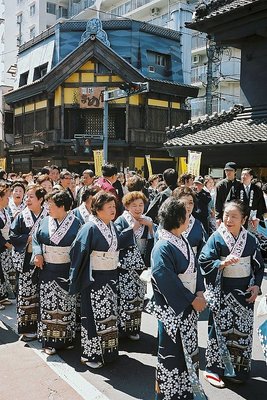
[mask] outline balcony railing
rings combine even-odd
[[[129,138],[129,142],[139,144],[160,144],[162,145],[167,139],[165,132],[153,131],[148,132],[144,130],[131,130],[130,133]]]
[[[30,134],[16,135],[14,139],[14,145],[17,146],[21,146],[26,145],[28,146],[32,144],[32,142],[37,141],[43,142],[45,144],[53,144],[59,142],[60,138],[60,132],[55,130],[45,132],[41,132],[37,134]]]
[[[199,33],[197,34],[192,36],[192,50],[199,49],[205,47],[206,47],[206,41],[207,43],[206,34]]]

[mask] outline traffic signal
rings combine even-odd
[[[132,82],[130,83],[122,83],[119,87],[126,92],[127,96],[128,96],[141,93],[144,92],[148,92],[149,88],[148,82]]]

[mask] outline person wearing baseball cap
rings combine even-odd
[[[234,199],[240,199],[240,192],[242,185],[240,181],[236,179],[236,175],[237,167],[236,163],[232,161],[228,161],[225,165],[224,169],[226,178],[222,180],[216,185],[215,192],[215,213],[217,226],[219,226],[222,220],[223,214],[223,210],[225,202],[228,202]]]

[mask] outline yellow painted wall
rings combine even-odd
[[[35,105],[36,110],[46,108],[47,106],[47,100],[43,100],[43,101],[36,102]]]
[[[91,60],[87,61],[81,68],[80,66],[80,70],[95,70],[95,66],[94,62],[93,62]]]
[[[78,83],[79,81],[79,73],[73,73],[72,75],[65,80],[65,82],[74,83]]]
[[[168,101],[159,100],[155,99],[148,99],[148,105],[151,106],[164,107],[168,107],[169,105]]]
[[[109,82],[110,80],[110,76],[108,75],[97,75],[96,78],[96,82]]]
[[[81,78],[82,82],[94,82],[94,73],[92,72],[88,73],[90,72],[83,72],[85,73],[81,73]]]
[[[113,82],[123,82],[123,79],[122,78],[118,76],[112,75],[111,80]]]
[[[171,104],[171,108],[176,109],[180,109],[181,108],[181,104],[178,102],[172,102]]]
[[[61,104],[61,93],[62,89],[60,85],[55,91],[55,106],[60,106]]]
[[[29,112],[34,111],[34,104],[32,103],[33,104],[29,104],[25,105],[25,113]]]
[[[129,104],[132,105],[139,105],[139,95],[132,95],[134,96],[130,96],[129,99]]]
[[[76,96],[76,93],[77,89],[75,88],[64,88],[64,103],[67,104],[73,104],[75,100]]]
[[[17,107],[19,108],[15,108],[14,113],[16,115],[21,115],[22,113],[22,107]]]

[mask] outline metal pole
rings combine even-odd
[[[103,147],[104,163],[107,163],[108,161],[108,115],[109,111],[108,106],[108,101],[104,99],[104,103],[103,118]]]
[[[211,115],[212,113],[212,92],[213,76],[213,72],[212,67],[213,69],[213,64],[214,48],[210,40],[208,40],[207,49],[207,59],[208,57],[207,66],[207,77],[206,96],[206,114]]]

